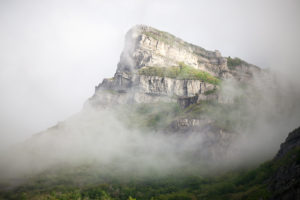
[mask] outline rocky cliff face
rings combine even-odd
[[[300,126],[299,128],[290,133],[288,137],[285,142],[281,145],[280,149],[276,156],[274,160],[277,164],[278,168],[272,177],[270,181],[270,189],[272,192],[272,200],[291,200],[300,199]]]
[[[169,77],[161,74],[141,75],[139,70],[151,67],[160,68],[167,68],[179,66],[182,63],[202,73],[206,73],[221,80],[226,79],[233,78],[240,81],[246,81],[252,77],[254,73],[260,72],[259,68],[240,60],[242,62],[232,62],[228,63],[228,58],[222,57],[219,51],[208,51],[202,48],[188,43],[168,33],[157,30],[147,26],[139,25],[130,29],[126,35],[125,46],[120,58],[116,72],[113,78],[103,80],[103,82],[96,87],[95,94],[89,101],[92,105],[108,106],[114,104],[147,103],[162,101],[167,102],[171,102],[178,101],[181,105],[185,107],[193,103],[208,99],[218,99],[217,95],[211,95],[219,86],[202,79]]]
[[[105,79],[102,84],[98,86],[94,95],[91,100],[94,105],[108,105],[111,103],[125,104],[136,103],[151,103],[160,101],[167,102],[172,102],[188,100],[194,97],[199,96],[203,99],[207,98],[205,92],[214,90],[217,86],[198,80],[179,80],[166,77],[152,76],[136,75],[129,78],[124,78],[124,76],[116,77],[112,79]],[[198,101],[198,97],[197,97],[196,102]]]
[[[284,156],[289,152],[294,149],[300,147],[300,126],[299,128],[294,130],[294,131],[289,134],[284,143],[281,144],[280,149],[275,158],[276,159],[282,158]]]

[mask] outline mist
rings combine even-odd
[[[0,177],[4,180],[15,178],[22,178],[33,176],[46,171],[64,168],[73,169],[77,167],[86,166],[91,170],[97,169],[100,174],[112,175],[122,177],[144,177],[164,176],[172,174],[181,175],[195,174],[200,175],[225,172],[234,169],[255,166],[274,157],[279,148],[280,144],[294,128],[299,126],[300,112],[300,94],[298,90],[273,74],[263,72],[255,78],[249,88],[241,89],[239,84],[233,80],[224,81],[220,93],[228,99],[234,99],[244,97],[234,112],[233,120],[246,122],[245,126],[237,127],[237,133],[232,133],[234,138],[229,147],[225,148],[221,146],[211,144],[210,137],[215,137],[210,133],[190,131],[186,133],[171,133],[163,131],[147,130],[127,123],[138,123],[140,122],[126,119],[129,113],[124,110],[122,105],[110,107],[93,107],[87,102],[80,112],[50,128],[33,136],[27,140],[1,152]],[[215,115],[224,116],[216,111]],[[134,112],[130,105],[128,109]]]
[[[1,94],[0,109],[0,125],[1,165],[5,171],[0,175],[8,177],[40,172],[62,163],[73,166],[85,163],[96,163],[109,169],[116,168],[121,171],[135,170],[142,174],[154,171],[161,173],[188,167],[193,171],[193,166],[218,166],[225,167],[247,163],[258,163],[272,158],[288,133],[299,125],[300,101],[300,88],[298,52],[300,52],[299,25],[299,2],[295,0],[281,1],[191,1],[187,2],[177,1],[102,1],[84,1],[2,1],[0,8],[0,90]],[[94,87],[105,78],[113,76],[124,44],[126,30],[137,24],[145,24],[171,33],[189,42],[210,50],[219,49],[223,56],[236,56],[270,71],[270,75],[263,75],[254,79],[254,87],[244,91],[249,98],[242,104],[247,110],[246,118],[255,124],[244,129],[223,157],[218,156],[219,152],[208,161],[204,162],[207,152],[202,147],[204,139],[201,134],[190,133],[183,139],[182,135],[168,135],[161,133],[128,129],[118,118],[118,113],[105,110],[82,109],[84,103],[94,92]],[[224,83],[223,93],[232,98],[240,96],[239,86],[235,82]],[[202,151],[198,158],[195,153]]]

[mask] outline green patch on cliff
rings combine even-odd
[[[229,69],[234,70],[236,67],[245,64],[243,65],[248,65],[247,63],[239,58],[235,57],[237,58],[231,58],[230,55],[227,59],[227,65]]]
[[[216,85],[220,84],[220,79],[217,78],[208,73],[194,68],[183,63],[179,63],[179,66],[161,67],[156,67],[152,66],[140,68],[138,72],[140,74],[138,75],[153,76],[166,77],[178,79],[189,80],[199,80]]]
[[[244,130],[252,127],[255,123],[255,118],[256,116],[251,113],[248,108],[243,106],[243,104],[236,100],[231,104],[221,104],[213,100],[203,100],[199,103],[191,105],[185,109],[180,113],[180,117],[185,118],[198,118],[205,117],[213,121],[214,126],[226,131],[233,132],[239,132],[239,130]]]
[[[130,105],[124,106],[120,106],[118,109],[118,116],[125,124],[128,128],[137,129],[148,130],[153,131],[162,130],[168,126],[181,111],[182,113],[180,106],[176,103],[165,103],[161,102],[159,103],[147,103]]]
[[[161,41],[167,44],[172,45],[173,45],[174,41],[176,40],[175,36],[169,35],[171,34],[166,34],[166,33],[161,31],[155,32],[149,32],[145,31],[144,34],[158,41]]]
[[[218,91],[217,90],[215,87],[214,89],[205,91],[204,94],[205,95],[209,95],[214,94]]]

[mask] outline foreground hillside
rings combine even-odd
[[[274,159],[264,163],[254,169],[241,169],[217,175],[199,176],[197,174],[186,176],[178,173],[159,178],[151,177],[153,178],[142,179],[138,177],[129,177],[125,176],[121,178],[110,172],[104,174],[86,165],[76,169],[59,169],[45,172],[36,177],[32,178],[25,184],[12,190],[3,190],[0,194],[1,199],[72,199],[76,200],[85,199],[97,199],[101,200],[120,199],[124,200],[131,199],[152,199],[163,200],[167,199],[176,200],[211,199],[243,199],[247,200],[260,199],[299,199],[300,181],[300,127],[292,132],[286,140],[281,146],[280,150]]]

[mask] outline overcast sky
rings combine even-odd
[[[115,71],[123,45],[124,36],[128,29],[137,24],[146,24],[171,33],[185,40],[210,50],[219,49],[224,56],[239,57],[264,68],[280,68],[293,74],[297,74],[299,47],[300,2],[296,0],[227,0],[200,0],[196,1],[156,0],[121,0],[117,1],[109,0],[47,0],[0,0],[0,140],[6,144],[19,141],[51,126],[77,112],[81,110],[83,103],[94,93],[94,87],[106,77],[112,77]]]

